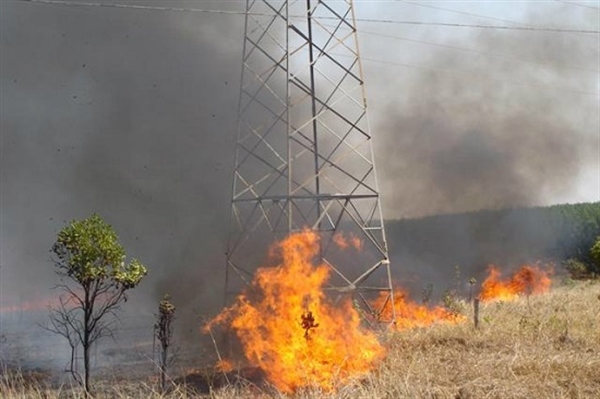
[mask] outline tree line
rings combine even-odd
[[[600,270],[591,250],[600,235],[600,202],[590,203],[555,205],[543,207],[513,208],[494,210],[486,210],[457,214],[438,215],[419,218],[385,221],[393,260],[404,267],[425,268],[429,267],[450,272],[453,265],[459,264],[463,267],[482,270],[491,263],[506,266],[539,261],[555,263],[559,265],[573,261],[577,262],[587,276],[600,274]]]

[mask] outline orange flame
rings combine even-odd
[[[233,371],[234,367],[232,363],[229,360],[225,359],[220,359],[217,363],[215,367],[219,372],[227,373]]]
[[[518,270],[508,279],[501,279],[501,273],[496,266],[490,265],[488,269],[488,276],[483,283],[479,298],[482,301],[510,301],[515,300],[521,295],[539,294],[547,292],[550,288],[551,284],[551,280],[549,277],[549,272],[543,270],[537,266],[524,265]]]
[[[358,251],[362,250],[363,243],[359,238],[351,234],[350,236],[346,237],[341,233],[337,233],[333,235],[333,239],[336,245],[341,249],[346,249],[351,247]]]
[[[323,288],[329,277],[329,268],[323,264],[314,266],[313,261],[319,250],[319,236],[311,231],[305,230],[299,233],[291,234],[284,240],[276,244],[273,251],[280,259],[279,266],[258,269],[252,282],[251,290],[240,295],[234,305],[226,309],[208,324],[205,330],[217,323],[233,329],[241,342],[246,360],[263,370],[268,380],[283,392],[290,393],[304,387],[317,387],[325,391],[332,391],[337,385],[366,374],[376,362],[384,357],[385,353],[375,334],[362,328],[359,315],[349,300],[333,306],[324,295]]]
[[[419,304],[409,299],[408,295],[404,289],[399,287],[394,287],[394,306],[396,317],[395,329],[402,330],[420,327],[426,327],[438,322],[444,322],[457,323],[465,320],[465,316],[451,311],[441,306],[431,307]],[[386,301],[388,297],[387,293],[382,293],[376,300],[371,303],[373,309],[381,309],[379,313],[381,319],[392,319],[392,313],[391,302]]]

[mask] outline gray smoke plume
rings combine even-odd
[[[52,6],[0,0],[0,131],[1,224],[0,305],[5,306],[55,295],[51,288],[56,283],[49,252],[57,232],[69,221],[97,212],[115,227],[129,255],[142,259],[151,273],[125,308],[144,317],[144,329],[150,324],[159,299],[168,291],[181,311],[177,328],[194,340],[199,337],[197,316],[215,312],[222,305],[224,258],[228,220],[243,28],[243,17],[190,13],[173,13],[91,7]],[[574,188],[579,172],[593,164],[598,126],[597,97],[584,93],[597,91],[598,36],[476,30],[450,42],[434,34],[422,38],[517,57],[491,57],[436,47],[421,47],[413,63],[433,69],[382,68],[380,72],[366,62],[368,88],[385,212],[391,218],[550,202]],[[557,18],[570,15],[569,26],[597,28],[597,14],[554,6],[555,15],[531,15],[532,25],[551,24]],[[206,1],[149,1],[143,4],[242,10],[242,2]],[[398,42],[378,41],[361,34],[363,52],[371,46],[380,60],[395,52],[412,54]],[[427,14],[402,16],[424,20]],[[402,245],[390,236],[390,247]],[[414,28],[398,27],[398,35]],[[139,333],[147,338],[151,328]]]
[[[454,35],[452,39],[432,37],[431,29],[411,39],[441,43],[443,47],[418,43],[419,48],[432,50],[407,62],[424,68],[414,70],[399,66],[394,75],[386,74],[377,78],[379,82],[388,81],[386,114],[377,114],[377,146],[385,209],[390,217],[409,217],[516,206],[545,205],[572,197],[584,172],[598,169],[598,50],[598,35],[549,32],[482,30],[469,35]],[[534,25],[598,29],[597,12],[564,5],[556,7],[535,7],[527,19]],[[396,42],[398,54],[412,42]]]
[[[129,256],[135,256],[147,265],[150,274],[123,309],[146,319],[144,336],[151,335],[152,316],[163,293],[170,293],[181,314],[179,332],[192,329],[183,323],[189,321],[197,338],[199,321],[185,315],[213,313],[222,305],[223,270],[239,76],[240,41],[244,20],[239,16],[213,16],[202,14],[152,12],[92,7],[65,7],[3,1],[1,16],[1,217],[1,258],[0,306],[16,305],[53,296],[52,287],[57,283],[49,251],[58,231],[68,222],[97,212],[114,226]],[[240,4],[225,5],[217,2],[202,2],[202,8],[240,8]],[[171,0],[162,5],[177,6]]]

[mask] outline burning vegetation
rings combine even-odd
[[[395,327],[398,330],[402,330],[420,327],[426,327],[438,322],[442,322],[457,323],[465,320],[465,316],[440,306],[430,307],[417,303],[409,298],[404,289],[400,287],[394,287],[394,306],[396,318]],[[387,299],[387,295],[380,295],[376,300],[371,303],[373,309],[381,309],[380,314],[381,319],[391,319],[392,305]]]
[[[492,265],[488,269],[488,276],[482,284],[481,291],[479,295],[479,299],[484,302],[493,301],[510,301],[515,300],[522,295],[532,295],[541,294],[549,291],[551,285],[550,272],[542,270],[539,266],[523,265],[509,277],[502,279],[500,270],[496,266]]]
[[[253,365],[263,370],[268,380],[283,392],[293,392],[302,388],[315,387],[324,391],[332,391],[338,385],[365,375],[384,357],[385,351],[374,332],[362,327],[359,314],[348,299],[334,305],[327,299],[323,288],[329,278],[329,268],[325,265],[312,263],[319,251],[319,236],[311,231],[305,230],[289,236],[275,245],[272,255],[277,257],[278,266],[258,269],[248,291],[239,295],[234,305],[226,309],[208,324],[206,328],[218,324],[234,331],[241,343],[245,357]]]
[[[235,358],[220,358],[214,369],[225,376],[223,381],[217,380],[210,382],[201,378],[201,384],[230,385],[237,375],[262,381],[266,380],[284,394],[306,389],[328,394],[351,382],[365,378],[376,369],[383,359],[393,356],[393,345],[383,345],[376,332],[365,327],[369,319],[392,320],[392,308],[395,312],[394,331],[433,327],[438,324],[457,324],[467,321],[463,310],[455,310],[451,305],[436,306],[423,299],[423,304],[412,300],[404,288],[395,284],[392,303],[387,291],[367,302],[374,315],[364,315],[350,297],[334,302],[324,293],[330,277],[331,269],[327,264],[315,262],[320,252],[318,232],[304,230],[274,244],[269,253],[273,266],[258,269],[248,289],[237,297],[236,301],[206,325],[206,331],[218,326],[236,335],[241,345],[247,368],[242,368]],[[525,265],[510,276],[503,278],[499,268],[493,265],[488,268],[488,275],[481,287],[479,298],[482,302],[498,300],[513,301],[524,295],[540,294],[549,291],[551,270],[534,265]],[[342,250],[362,250],[362,242],[356,237],[336,234],[333,242]],[[194,384],[191,375],[182,380],[184,384]],[[31,301],[31,307],[38,308],[41,303]],[[13,311],[13,307],[4,307],[0,312]],[[454,300],[463,301],[457,295],[453,293]]]
[[[319,250],[319,237],[316,232],[306,230],[290,235],[272,247],[270,255],[276,266],[258,268],[248,290],[240,294],[233,305],[225,309],[205,327],[207,331],[217,324],[234,333],[240,341],[245,359],[253,366],[263,371],[269,382],[286,394],[304,388],[315,388],[327,392],[335,390],[338,386],[365,375],[387,354],[374,331],[363,328],[360,313],[349,298],[333,303],[325,296],[324,288],[330,277],[330,268],[325,264],[315,264]],[[395,286],[393,306],[386,292],[368,302],[380,320],[391,320],[395,308],[395,330],[401,330],[430,326],[437,323],[459,323],[466,320],[466,316],[449,308],[417,303],[410,299],[403,288]],[[525,265],[509,278],[501,279],[499,269],[494,266],[489,267],[489,275],[483,283],[479,298],[483,301],[516,299],[519,295],[544,293],[551,287],[548,273],[536,266]],[[335,243],[342,249],[352,248],[359,250],[362,244],[355,238],[336,235]],[[221,358],[219,369],[231,369],[231,363]]]

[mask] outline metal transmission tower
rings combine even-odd
[[[301,1],[247,0],[242,72],[238,116],[238,135],[235,158],[230,237],[227,255],[226,296],[238,292],[259,264],[273,239],[281,239],[290,232],[308,228],[319,231],[321,239],[321,260],[332,268],[331,290],[344,295],[351,294],[371,321],[392,322],[395,318],[389,259],[366,112],[366,104],[352,1],[305,0]],[[387,293],[387,306],[392,308],[391,316],[380,317],[382,309],[372,309],[368,299]],[[344,251],[339,248],[351,245],[356,248]]]

